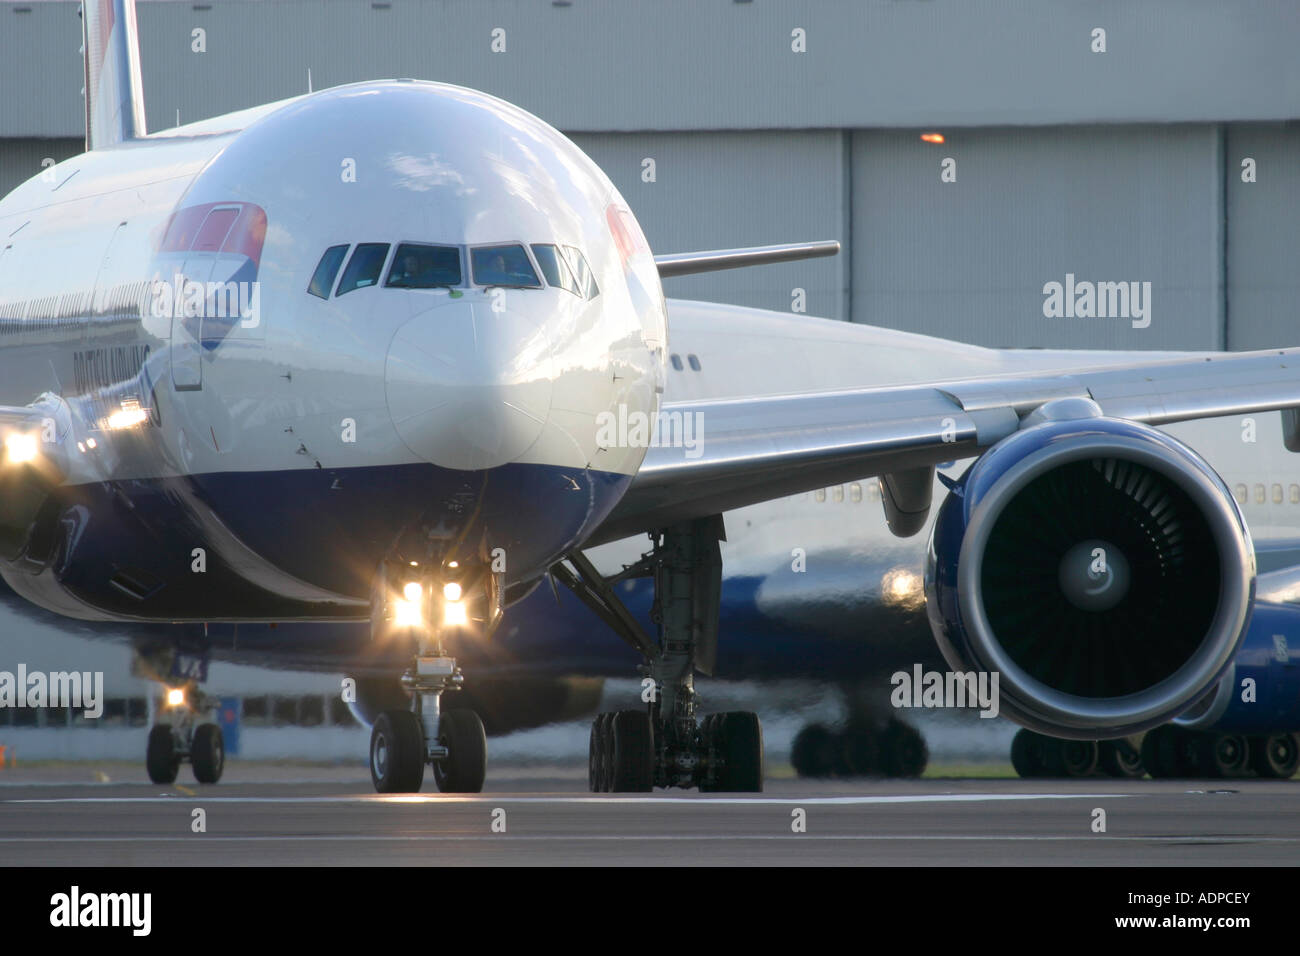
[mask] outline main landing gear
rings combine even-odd
[[[442,694],[461,689],[464,678],[454,658],[445,655],[444,636],[453,629],[480,626],[489,632],[500,619],[500,579],[485,569],[464,569],[455,561],[447,561],[434,576],[394,565],[379,576],[383,625],[416,637],[417,649],[400,683],[410,697],[410,709],[383,711],[373,724],[370,745],[370,768],[375,791],[382,793],[407,793],[421,790],[426,765],[432,766],[436,786],[444,793],[478,793],[483,789],[487,764],[487,742],[482,720],[472,710],[443,710]],[[388,581],[400,584],[395,597],[387,594]],[[485,606],[485,612],[471,617],[473,602]],[[481,599],[471,602],[470,593]]]
[[[167,690],[163,711],[164,719],[151,728],[147,743],[146,766],[150,780],[157,785],[175,783],[181,762],[190,762],[197,783],[216,784],[223,774],[225,752],[223,736],[220,726],[210,722],[198,723],[197,715],[210,710],[211,702],[193,685]]]
[[[1261,778],[1288,779],[1300,768],[1300,748],[1295,734],[1285,733],[1259,736],[1191,730],[1169,723],[1148,732],[1142,743],[1142,760],[1151,776],[1157,778],[1199,777],[1226,778],[1248,776],[1252,772]]]
[[[1144,770],[1140,752],[1127,738],[1099,741],[1058,739],[1021,728],[1013,738],[1011,749],[1011,762],[1018,775],[1023,778],[1052,778],[1106,776],[1117,778],[1137,778],[1143,776]]]
[[[1138,779],[1148,772],[1152,778],[1230,778],[1254,775],[1263,778],[1288,779],[1300,769],[1300,747],[1296,735],[1287,733],[1259,736],[1191,730],[1169,723],[1145,733],[1139,747],[1127,739],[1096,741],[1061,740],[1021,728],[1012,740],[1011,761],[1020,777],[1045,778],[1104,776]]]
[[[578,551],[552,568],[553,577],[569,588],[644,657],[642,695],[646,708],[601,714],[593,721],[589,750],[589,788],[594,792],[648,792],[655,787],[696,787],[705,792],[760,792],[764,782],[763,730],[756,714],[749,712],[718,713],[697,719],[697,697],[693,683],[694,670],[710,676],[715,666],[721,590],[721,560],[719,543],[725,536],[720,514],[676,525],[652,535],[652,548],[638,563],[607,579]],[[658,625],[658,640],[650,638],[623,605],[611,585],[632,577],[653,577],[655,584],[654,619]]]
[[[798,776],[815,778],[880,776],[892,778],[914,778],[922,776],[928,762],[928,749],[921,733],[896,717],[891,716],[880,722],[861,717],[851,717],[842,728],[833,728],[821,723],[806,725],[796,736],[791,747],[791,763]]]

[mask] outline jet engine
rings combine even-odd
[[[1259,603],[1255,608],[1248,632],[1232,664],[1214,689],[1173,722],[1177,725],[1190,730],[1210,730],[1243,734],[1291,733],[1300,730],[1300,606]]]
[[[1046,407],[980,458],[953,485],[938,514],[929,545],[926,578],[927,614],[942,653],[953,670],[998,672],[1001,712],[1027,727],[1059,738],[1096,739],[1127,735],[1161,724],[1187,710],[1225,676],[1248,625],[1254,598],[1254,552],[1241,512],[1220,477],[1189,447],[1150,426],[1103,417],[1092,401],[1069,400],[1065,410]]]

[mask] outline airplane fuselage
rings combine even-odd
[[[635,473],[645,448],[597,446],[595,420],[602,411],[655,415],[662,390],[666,337],[664,301],[645,239],[611,182],[572,143],[535,117],[484,94],[437,84],[395,81],[340,88],[76,157],[32,179],[0,204],[0,404],[25,406],[42,396],[62,442],[76,448],[66,481],[6,537],[0,573],[23,596],[59,613],[93,619],[256,620],[366,618],[374,569],[386,557],[419,559],[431,538],[475,558],[500,552],[508,584],[534,577],[600,522]]]

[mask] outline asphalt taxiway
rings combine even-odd
[[[231,768],[221,784],[205,787],[182,781],[166,787],[97,776],[101,782],[76,782],[39,768],[0,778],[0,862],[7,866],[222,865],[727,864],[1008,865],[1293,865],[1300,861],[1300,781],[1170,781],[954,779],[829,781],[769,780],[763,795],[713,795],[671,790],[641,795],[588,794],[584,776],[574,768],[506,769],[490,774],[487,793],[473,796],[438,795],[430,780],[420,795],[373,795],[364,768]]]

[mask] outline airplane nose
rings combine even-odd
[[[489,301],[454,300],[416,316],[399,328],[389,347],[386,366],[387,403],[395,429],[411,451],[424,460],[449,469],[476,470],[501,466],[519,458],[540,436],[549,414],[552,394],[551,349],[542,322],[518,310],[494,311]]]

